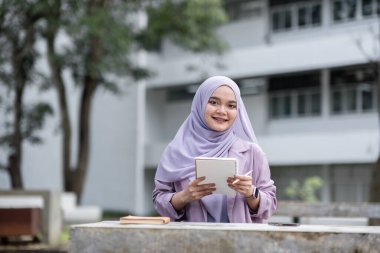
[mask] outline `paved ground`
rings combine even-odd
[[[28,243],[26,244],[12,245],[8,245],[0,244],[0,252],[3,253],[29,253],[33,252],[56,253],[67,253],[68,251],[68,247],[66,244],[58,245],[53,247],[45,244],[39,243]]]

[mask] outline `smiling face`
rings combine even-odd
[[[223,85],[216,89],[210,97],[205,109],[205,115],[204,115],[207,126],[211,129],[215,131],[224,131],[230,128],[234,122],[237,115],[237,105],[236,98],[235,94],[231,88],[225,85]]]

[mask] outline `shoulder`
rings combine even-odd
[[[263,151],[260,146],[256,143],[251,142],[238,138],[230,148],[236,152],[242,153],[246,152],[259,153],[257,154],[265,155]]]

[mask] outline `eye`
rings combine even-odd
[[[213,105],[217,105],[217,102],[215,100],[211,99],[210,101],[209,99],[209,104]]]
[[[236,104],[229,104],[228,107],[230,109],[236,109],[237,105],[236,107]]]

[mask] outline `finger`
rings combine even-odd
[[[209,191],[214,191],[216,190],[215,185],[216,184],[209,184],[205,185],[199,185],[196,187],[196,191],[200,192]]]
[[[252,180],[252,177],[251,176],[237,175],[236,174],[236,178],[243,181],[248,180]]]
[[[252,186],[252,182],[250,181],[240,181],[237,183],[233,185],[237,185],[239,187],[250,187]]]
[[[195,186],[196,185],[197,185],[201,182],[205,180],[205,176],[204,176],[197,178],[190,183],[190,184]]]
[[[227,184],[231,184],[235,182],[236,184],[236,180],[239,180],[235,178],[229,178],[226,180]]]
[[[215,187],[214,189],[212,189],[204,191],[198,192],[193,194],[193,200],[198,200],[205,196],[207,196],[213,194],[214,190],[215,192]]]

